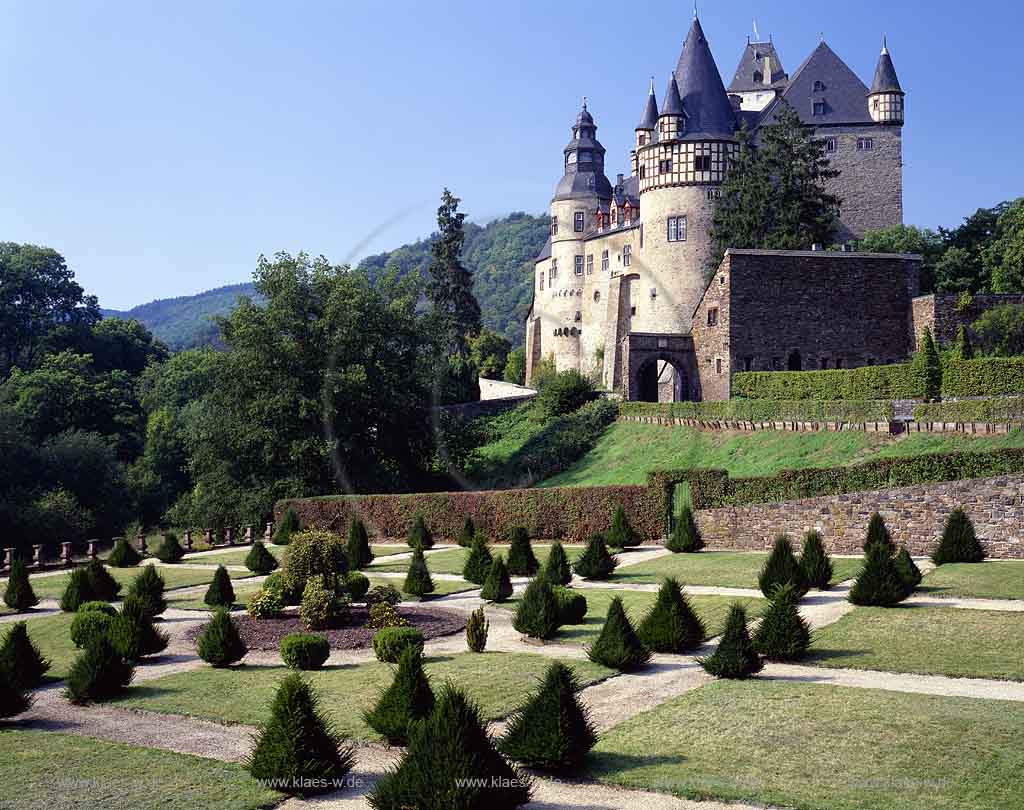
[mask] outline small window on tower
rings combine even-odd
[[[813,88],[813,92],[824,92],[826,86],[819,80],[814,82]]]
[[[602,253],[602,258],[601,267],[602,271],[608,271],[610,267],[609,251],[605,249]]]
[[[557,259],[553,258],[551,262],[551,278],[557,277],[558,270],[557,265]]]
[[[623,261],[623,265],[628,267],[631,263],[631,245],[628,244],[623,247],[623,252],[622,257]]]
[[[574,215],[574,232],[583,232],[585,225],[585,213],[581,211],[577,211]]]
[[[575,276],[582,276],[584,273],[584,257],[581,255],[577,255],[575,258]]]
[[[638,139],[638,146],[642,146],[646,145],[647,141],[647,134],[640,133]]]
[[[677,217],[669,217],[667,221],[667,241],[672,242],[679,242],[686,241],[687,237],[687,220],[686,216],[681,216]]]
[[[645,166],[640,166],[639,171],[639,176],[641,179],[645,179]]]
[[[757,84],[763,83],[763,74],[759,71],[755,71],[753,74],[753,82]]]
[[[592,275],[594,267],[594,258],[593,254],[588,254],[586,261],[586,275]]]
[[[539,290],[542,291],[545,289],[545,276],[542,271],[539,275]]]
[[[824,116],[826,112],[826,106],[825,102],[821,101],[822,102],[814,102],[813,107],[813,116]]]
[[[880,106],[880,99],[876,97],[876,98],[873,99],[873,108],[875,111],[879,110]]]
[[[721,358],[716,358],[716,374],[722,374],[723,370],[723,362]]]
[[[701,172],[711,171],[712,167],[712,159],[710,155],[697,155],[694,159],[694,171]]]
[[[858,138],[857,143],[857,149],[861,151],[869,151],[873,150],[873,138]]]
[[[574,320],[576,322],[581,322],[582,320],[582,314],[579,310],[575,313]]]
[[[707,312],[707,326],[712,327],[717,326],[718,320],[719,310],[716,308],[709,308]]]

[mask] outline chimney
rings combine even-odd
[[[624,181],[624,174],[620,173],[618,174],[617,175],[617,186],[622,186]]]
[[[766,85],[772,85],[772,67],[770,54],[766,54],[764,57],[763,82]]]

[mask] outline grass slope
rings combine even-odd
[[[454,548],[427,555],[426,558],[429,570],[433,573],[461,574],[468,554],[468,549],[462,548]],[[374,571],[393,572],[407,572],[409,564],[407,560],[393,563],[385,562],[379,565],[372,565],[363,572],[371,576]],[[534,544],[533,549],[536,557],[541,566],[545,565],[551,546]],[[566,546],[563,547],[571,564],[583,553],[583,546]],[[507,558],[508,546],[491,546],[490,550],[494,557],[502,556]]]

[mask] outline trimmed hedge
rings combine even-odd
[[[732,391],[734,397],[756,400],[873,400],[920,399],[925,397],[925,382],[910,363],[869,366],[857,368],[813,371],[740,372],[733,376]]]
[[[919,422],[964,423],[993,423],[1024,422],[1024,397],[1016,397],[929,403],[916,406],[913,413],[915,420]]]
[[[408,648],[417,649],[421,655],[424,642],[423,633],[418,629],[411,627],[387,627],[378,631],[373,638],[373,649],[378,660],[387,663],[398,663],[403,651]]]
[[[656,403],[630,402],[620,404],[620,415],[625,418],[634,417],[649,417],[703,421],[749,421],[753,422],[774,421],[835,422],[855,423],[887,421],[894,416],[892,400],[857,400],[827,401],[813,400],[733,399],[728,401]]]
[[[950,361],[944,365],[942,390],[945,397],[973,397],[1024,394],[1024,357],[994,357],[968,360]]]

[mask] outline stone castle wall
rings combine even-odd
[[[968,297],[966,305],[961,304],[962,294],[935,294],[916,298],[913,303],[913,329],[915,350],[925,327],[929,329],[940,346],[947,346],[955,341],[961,325],[969,326],[988,310],[1008,304],[1024,305],[1024,295],[1012,294],[973,295]]]

